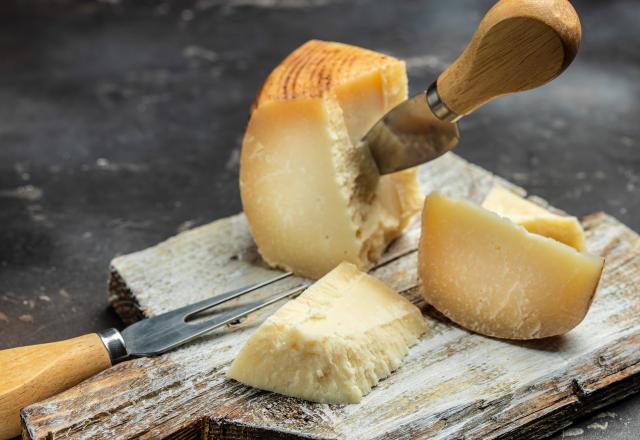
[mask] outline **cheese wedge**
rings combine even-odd
[[[228,376],[250,386],[312,401],[330,403],[357,403],[381,380],[397,368],[408,349],[427,328],[419,309],[379,280],[358,270],[352,263],[342,263],[296,299],[287,303],[261,325],[242,348],[228,370]]]
[[[240,186],[243,208],[260,253],[267,263],[306,277],[317,279],[345,260],[366,269],[376,262],[388,243],[398,236],[421,207],[423,200],[414,169],[380,177],[370,154],[358,147],[358,141],[381,116],[407,97],[407,83],[404,63],[391,57],[351,46],[323,41],[310,41],[292,53],[270,75],[256,98],[243,142],[240,164]]]
[[[585,250],[585,238],[583,228],[576,217],[568,216],[561,216],[548,211],[544,208],[522,198],[500,185],[495,185],[482,203],[482,207],[503,216],[524,227],[530,232],[548,237],[566,244],[581,252]]]
[[[448,318],[466,328],[485,335],[511,339],[535,339],[562,334],[571,330],[583,320],[592,302],[600,277],[604,261],[598,256],[578,252],[565,244],[531,233],[507,219],[466,201],[452,199],[433,192],[426,199],[423,212],[421,237],[419,247],[419,273],[424,298]]]

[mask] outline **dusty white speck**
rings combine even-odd
[[[34,320],[32,315],[30,314],[22,314],[24,315],[20,315],[18,319],[21,321],[29,323],[32,323]]]
[[[551,139],[553,136],[554,135],[552,131],[547,129],[541,128],[543,129],[539,129],[538,131],[541,136],[546,139]]]
[[[617,418],[618,416],[618,414],[612,411],[607,411],[599,413],[594,417],[597,418]]]
[[[581,428],[571,428],[563,430],[562,434],[562,438],[579,436],[584,434],[584,430]]]
[[[620,138],[620,142],[625,146],[629,147],[634,145],[634,143],[633,139],[627,136],[623,136]]]
[[[209,74],[214,78],[219,78],[222,74],[224,70],[225,69],[221,66],[216,66],[212,68],[211,68]]]
[[[30,174],[27,169],[27,165],[19,162],[15,164],[14,165],[14,169],[18,175],[19,175],[22,180],[26,181],[30,179]]]
[[[193,20],[194,16],[194,14],[192,10],[186,9],[181,12],[181,19],[184,21],[189,21]]]
[[[405,58],[405,61],[407,69],[410,73],[426,69],[437,70],[442,70],[447,67],[449,63],[438,57],[433,55],[420,55],[422,56],[417,56]]]
[[[155,13],[159,15],[165,15],[169,12],[170,8],[169,4],[165,3],[158,5],[155,10]]]
[[[183,49],[182,54],[185,58],[194,59],[192,58],[203,59],[212,62],[218,60],[218,54],[212,50],[208,49],[198,46],[188,46]]]
[[[606,421],[602,423],[595,422],[587,426],[588,429],[595,429],[606,430],[608,427],[608,421]]]
[[[26,185],[12,189],[0,190],[0,197],[20,199],[34,201],[41,199],[43,195],[43,191],[39,188],[32,185]]]
[[[240,149],[238,148],[234,148],[228,158],[225,164],[225,168],[229,171],[237,171],[238,166],[240,161]]]
[[[66,298],[70,298],[70,295],[66,289],[62,288],[63,289],[59,289],[58,294],[63,297]]]
[[[88,239],[92,237],[92,232],[88,231],[87,231],[83,233],[82,236],[84,239]]]
[[[45,302],[51,302],[51,298],[49,296],[45,295],[41,295],[40,294],[39,299]]]
[[[529,177],[528,173],[522,172],[514,172],[511,177],[516,181],[519,182],[523,182],[527,181]]]
[[[42,212],[42,206],[35,204],[37,205],[30,205],[26,208],[30,216],[34,221],[39,222],[43,222],[47,220],[47,218]]]
[[[116,172],[122,170],[133,172],[139,172],[149,170],[147,165],[131,163],[119,163],[113,162],[105,158],[98,158],[95,163],[96,167],[101,170],[108,171],[112,171]],[[142,97],[142,104],[146,105],[146,104],[150,103],[150,99],[155,97]],[[86,171],[90,169],[90,167],[86,165],[81,165],[81,170]],[[155,98],[161,99],[161,97],[156,96]]]
[[[7,315],[2,312],[0,312],[0,321],[9,322],[9,319]]]
[[[191,219],[183,222],[176,228],[177,233],[180,233],[190,229],[197,223],[197,219]]]
[[[598,170],[594,173],[594,177],[599,180],[602,180],[606,178],[606,174],[602,171],[601,170]]]

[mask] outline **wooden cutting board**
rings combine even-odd
[[[475,335],[450,323],[422,301],[417,288],[416,249],[419,234],[418,221],[392,245],[373,274],[404,294],[423,309],[430,330],[410,351],[401,367],[356,405],[315,404],[249,388],[225,378],[226,368],[253,330],[274,308],[266,310],[166,355],[124,362],[61,394],[22,410],[24,438],[228,438],[232,439],[260,437],[342,439],[389,438],[541,438],[569,424],[572,419],[627,396],[640,388],[640,237],[612,217],[599,212],[584,219],[589,251],[606,257],[605,270],[593,305],[584,322],[566,336],[527,342],[504,341]],[[127,323],[161,313],[212,295],[231,285],[238,275],[259,279],[271,273],[261,265],[242,213],[183,233],[154,247],[113,259],[109,286],[111,304]],[[510,184],[450,153],[420,168],[420,181],[425,194],[435,189],[480,203],[495,181]],[[276,289],[295,283],[295,279],[282,282]]]

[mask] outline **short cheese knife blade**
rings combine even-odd
[[[426,91],[396,106],[374,125],[361,141],[360,147],[370,152],[381,174],[393,173],[435,159],[457,145],[459,137],[456,121],[496,97],[535,88],[547,83],[565,70],[575,57],[581,40],[581,29],[578,15],[567,0],[501,0],[494,5],[483,18],[465,50],[438,78]]]
[[[456,146],[459,140],[459,133],[457,123],[446,120],[442,113],[440,118],[434,112],[429,104],[429,92],[431,92],[431,100],[435,100],[435,87],[428,91],[413,97],[397,106],[389,112],[372,127],[362,141],[363,145],[368,148],[376,163],[381,174],[388,174],[418,165],[434,159],[440,156]]]

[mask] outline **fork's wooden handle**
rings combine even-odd
[[[500,0],[490,9],[481,22],[467,47],[455,62],[440,75],[437,82],[439,96],[445,105],[459,115],[468,114],[481,105],[492,99],[505,94],[531,89],[543,85],[561,73],[575,57],[581,40],[581,28],[578,15],[568,0]]]
[[[0,351],[0,438],[9,438],[20,434],[20,409],[26,406],[56,394],[111,366],[111,362],[107,349],[97,334],[90,334],[58,342],[14,348]]]

